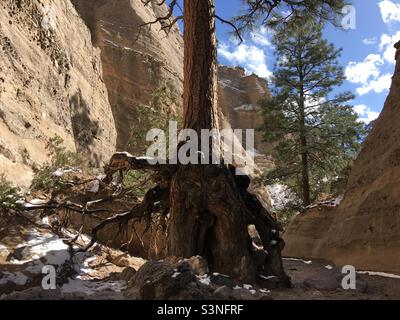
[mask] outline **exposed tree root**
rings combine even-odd
[[[107,188],[113,181],[115,173],[121,175],[130,170],[152,170],[155,174],[157,185],[146,193],[142,201],[127,211],[115,212],[111,209],[98,207],[124,195],[124,190],[94,201],[87,202],[83,205],[71,202],[59,203],[52,199],[49,203],[27,208],[29,210],[43,210],[44,215],[56,214],[60,209],[68,209],[73,213],[95,216],[100,221],[90,230],[91,240],[83,246],[78,245],[77,241],[83,229],[82,225],[77,235],[65,242],[76,252],[86,251],[94,245],[98,239],[98,233],[106,227],[113,224],[120,226],[120,230],[130,222],[145,221],[147,225],[141,235],[136,236],[143,245],[143,236],[152,226],[154,213],[158,215],[167,226],[166,249],[160,252],[159,259],[167,256],[186,257],[201,255],[207,259],[212,269],[248,281],[257,282],[257,275],[273,275],[279,278],[282,284],[288,286],[290,282],[283,269],[281,255],[284,244],[279,235],[280,227],[256,197],[247,191],[251,180],[246,176],[235,176],[233,167],[229,168],[222,165],[189,165],[185,166],[169,165],[151,165],[147,158],[138,158],[125,153],[115,153],[111,159],[109,164],[105,169],[105,177],[101,183],[101,190]],[[264,249],[267,253],[262,265],[255,265],[253,257],[254,247],[247,231],[247,225],[254,224],[259,233]],[[103,219],[95,214],[105,212],[112,215]]]

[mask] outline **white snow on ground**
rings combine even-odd
[[[113,281],[115,282],[107,281],[86,281],[78,279],[70,279],[69,282],[61,287],[61,291],[64,293],[76,293],[78,292],[90,295],[94,294],[98,292],[109,291],[120,292],[126,288],[126,281]]]
[[[387,273],[382,272],[366,271],[357,271],[358,274],[362,274],[372,276],[378,276],[388,278],[396,279],[400,279],[400,275],[398,275]]]
[[[261,289],[259,290],[261,293],[268,294],[272,291],[265,289]]]
[[[235,111],[247,111],[245,112],[251,111],[255,111],[256,109],[256,107],[252,104],[244,104],[244,105],[234,108]]]
[[[213,275],[216,276],[221,276],[229,278],[228,277],[230,276],[223,274],[219,274],[221,273],[214,272]]]
[[[89,191],[93,193],[97,193],[99,191],[100,185],[100,181],[98,180],[96,180],[92,182]]]
[[[309,265],[310,264],[312,264],[312,261],[311,260],[307,261],[302,259],[294,258],[283,258],[283,260],[290,261],[297,261],[302,262]]]
[[[41,234],[35,229],[30,230],[30,237],[29,241],[24,244],[20,244],[19,247],[25,247],[22,252],[22,256],[26,259],[20,260],[20,263],[25,263],[34,260],[39,259],[44,257],[46,263],[58,266],[63,265],[66,261],[70,259],[70,255],[68,252],[68,246],[60,239],[57,236],[49,234]]]
[[[325,268],[329,270],[332,270],[334,268],[330,265],[326,265]]]
[[[232,289],[237,290],[241,289],[243,288],[237,285]]]
[[[121,154],[122,156],[122,154],[127,156],[128,157],[133,157],[133,155],[128,152],[124,151],[122,152],[117,152],[114,154]]]
[[[269,276],[259,275],[260,277],[266,280],[270,280],[271,279],[276,278],[276,276]]]
[[[49,217],[47,216],[43,218],[42,219],[42,224],[46,225],[50,225],[49,221]]]
[[[176,271],[177,272],[173,272],[175,273],[170,277],[175,278],[181,274],[181,273]]]
[[[53,174],[54,176],[61,177],[65,175],[65,174],[72,173],[80,172],[81,170],[74,168],[58,168]]]
[[[3,276],[0,280],[0,284],[5,284],[8,282],[12,282],[18,285],[25,285],[28,279],[28,277],[22,273],[20,272],[12,273],[5,271],[3,272],[2,273]]]
[[[211,281],[210,276],[206,275],[202,275],[204,276],[196,276],[201,283],[206,285],[210,285]]]
[[[22,203],[24,204],[26,208],[34,208],[34,207],[42,205],[46,203],[46,200],[40,199],[33,199],[26,203]]]
[[[247,284],[243,284],[243,288],[247,290],[249,290],[254,286]]]

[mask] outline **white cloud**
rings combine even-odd
[[[396,50],[394,47],[395,43],[400,40],[400,31],[397,32],[397,33],[392,36],[386,35],[388,34],[383,34],[381,37],[380,45],[380,49],[383,55],[384,59],[390,63],[394,64],[395,62],[395,56]]]
[[[372,111],[368,106],[364,105],[356,105],[355,107],[354,105],[354,110],[359,116],[359,120],[365,123],[369,123],[377,119],[379,115],[379,112]]]
[[[347,66],[345,72],[347,79],[351,82],[355,84],[360,84],[361,86],[356,89],[357,93],[360,95],[364,95],[370,92],[381,93],[390,88],[392,77],[389,73],[381,75],[380,67],[384,65],[385,62],[379,54],[370,54],[363,61],[358,63],[354,62],[350,62]]]
[[[371,37],[373,38],[367,38],[363,40],[363,43],[366,45],[373,45],[377,43],[377,38],[375,37]]]
[[[384,0],[380,2],[379,1],[379,5],[381,14],[383,21],[387,24],[389,24],[393,22],[400,22],[400,4],[394,2],[390,0]]]
[[[365,84],[370,78],[376,79],[380,74],[379,66],[384,64],[383,60],[379,54],[370,54],[365,58],[363,62],[357,63],[353,61],[348,64],[346,68],[345,73],[347,79],[353,83]]]
[[[224,43],[221,43],[218,48],[218,54],[225,58],[231,63],[240,65],[244,67],[247,73],[254,73],[261,77],[268,78],[273,74],[269,71],[266,62],[266,57],[264,51],[258,47],[254,45],[248,45],[244,43],[240,44],[239,46],[235,46],[235,48],[231,48],[231,46]]]
[[[357,88],[357,92],[359,95],[363,95],[368,93],[370,92],[381,93],[385,91],[390,89],[391,84],[392,80],[392,75],[388,73],[366,83],[361,87]]]
[[[354,107],[354,111],[358,114],[362,115],[365,114],[366,110],[370,109],[365,105],[357,105],[355,106]]]
[[[270,46],[271,44],[268,38],[268,29],[264,27],[260,27],[260,28],[251,32],[250,35],[252,42],[253,42],[258,45],[263,46]]]

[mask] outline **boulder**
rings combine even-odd
[[[215,299],[220,300],[227,300],[229,299],[232,292],[232,289],[226,286],[220,286],[222,287],[218,287],[212,294]]]
[[[134,299],[153,300],[176,299],[200,299],[205,298],[206,294],[204,288],[198,284],[189,264],[186,262],[182,262],[177,265],[173,265],[162,261],[149,261],[141,267],[128,284],[128,288],[124,294],[129,298]]]
[[[342,280],[345,275],[340,272],[342,271],[338,268],[334,268],[330,270],[325,269],[309,277],[304,280],[304,285],[309,288],[315,289],[319,291],[329,291],[344,290],[342,286]],[[365,293],[368,287],[367,282],[357,277],[356,282],[356,290],[359,292]]]
[[[209,273],[209,269],[207,261],[202,257],[200,256],[194,256],[190,258],[185,260],[186,261],[190,264],[191,268],[196,275],[198,275],[202,276],[205,274]]]

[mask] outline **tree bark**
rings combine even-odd
[[[231,173],[227,167],[220,165],[179,165],[176,173],[171,182],[170,197],[170,220],[168,224],[168,232],[167,255],[182,257],[189,257],[195,255],[203,255],[214,269],[241,279],[251,281],[255,281],[255,270],[253,266],[248,248],[247,226],[244,215],[245,206],[237,190]],[[219,129],[219,124],[217,104],[217,79],[215,23],[214,10],[214,0],[186,0],[184,6],[184,21],[185,25],[184,36],[185,49],[184,56],[184,128],[195,130],[200,138],[202,129]]]
[[[304,81],[304,76],[302,70],[302,66],[299,72],[300,84],[301,82],[300,89],[300,106],[299,104],[300,110],[300,146],[301,150],[302,184],[303,202],[303,206],[309,206],[311,203],[310,192],[309,171],[309,167],[307,147],[307,140],[305,126],[306,119],[305,110],[305,104]],[[301,66],[301,55],[297,58]]]
[[[167,231],[167,256],[186,257],[200,255],[206,258],[212,270],[223,273],[244,281],[254,283],[257,279],[256,269],[253,259],[253,245],[247,229],[252,214],[246,204],[247,186],[241,189],[231,167],[221,164],[183,165],[179,163],[170,184],[170,214]],[[195,130],[200,138],[202,129],[219,129],[219,123],[217,103],[217,52],[215,30],[214,0],[184,0],[184,128]],[[264,245],[270,249],[269,271],[280,278],[285,285],[289,285],[290,282],[283,269],[280,254],[284,244],[277,241],[271,241],[273,233],[279,238],[278,228],[275,223],[267,219],[268,213],[260,210],[261,205],[255,207],[256,221],[263,230]],[[209,155],[212,156],[212,148],[210,144]],[[253,201],[259,204],[258,200]]]
[[[308,153],[304,151],[303,151],[301,155],[302,163],[302,179],[303,199],[303,205],[308,207],[311,203],[310,193],[309,174],[308,157]],[[307,144],[306,137],[302,135],[301,142],[301,146],[302,150],[307,148]]]

